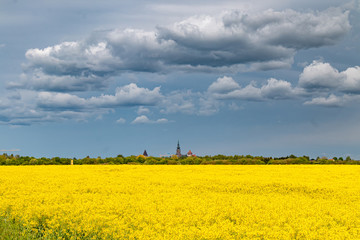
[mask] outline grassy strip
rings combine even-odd
[[[100,236],[96,233],[87,234],[81,233],[72,233],[65,229],[66,230],[59,229],[59,231],[48,235],[44,236],[43,228],[39,231],[37,233],[26,227],[25,227],[20,223],[14,219],[9,217],[4,217],[0,216],[0,240],[35,240],[39,239],[43,240],[62,239],[77,239],[82,240],[92,239],[97,240],[106,239],[113,240],[112,236]]]
[[[32,233],[21,224],[12,219],[5,217],[0,217],[0,239],[9,240],[22,240],[26,239],[27,240],[34,239],[38,239],[38,236],[34,233]]]

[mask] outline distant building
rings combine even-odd
[[[181,154],[181,151],[179,141],[178,142],[176,151],[176,155],[178,156],[179,159],[182,155]]]
[[[197,156],[190,151],[192,150],[189,150],[187,154],[187,157],[195,157]]]
[[[186,154],[188,155],[183,155],[181,154],[181,150],[180,145],[178,140],[178,142],[176,152],[176,154],[175,154],[178,158],[187,156],[188,157],[196,157],[196,155],[194,155],[191,151],[190,149],[188,153]]]
[[[148,155],[146,150],[144,150],[143,155],[146,157],[148,157]]]

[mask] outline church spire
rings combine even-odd
[[[179,158],[183,155],[181,155],[181,151],[180,147],[179,140],[178,141],[176,153],[176,154]]]

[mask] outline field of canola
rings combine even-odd
[[[37,232],[41,239],[360,239],[360,166],[313,166],[309,165],[285,166],[142,166],[127,165],[105,166],[13,166],[0,167],[0,219],[21,224],[22,234],[29,232]]]

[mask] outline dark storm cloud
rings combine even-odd
[[[176,59],[169,59],[170,63],[178,64],[203,65],[214,67],[229,66],[237,64],[256,62],[264,62],[276,60],[286,60],[292,57],[296,50],[311,48],[334,44],[349,31],[350,27],[348,19],[349,12],[343,12],[339,9],[332,8],[322,12],[301,13],[291,10],[287,10],[280,12],[270,10],[257,14],[250,15],[236,11],[229,12],[216,17],[207,16],[193,17],[175,24],[171,27],[167,28],[162,27],[158,29],[158,38],[161,39],[175,42],[177,48],[182,50]],[[181,54],[182,52],[188,55]]]
[[[237,11],[225,12],[217,16],[197,16],[189,18],[168,27],[157,27],[156,31],[148,31],[131,29],[97,32],[84,41],[65,42],[42,49],[29,49],[26,53],[27,62],[24,66],[26,70],[22,81],[9,83],[9,87],[51,91],[82,91],[103,89],[109,85],[109,78],[128,71],[137,72],[166,72],[179,70],[196,71],[206,71],[224,68],[230,68],[236,71],[240,71],[244,65],[253,70],[289,67],[297,50],[334,44],[349,31],[350,27],[348,16],[348,12],[333,8],[320,12],[312,12],[304,13],[288,10],[278,12],[270,10],[257,14],[248,14]]]
[[[280,12],[278,12],[271,10],[266,11],[261,14],[249,15],[243,14],[236,12],[224,20],[225,26],[232,28],[242,28],[257,35],[257,37],[266,44],[272,46],[281,46],[298,50],[303,49],[335,44],[340,38],[350,30],[350,25],[348,21],[349,11],[342,12],[342,10],[338,8],[331,8],[321,12],[300,13],[293,10],[287,10]]]

